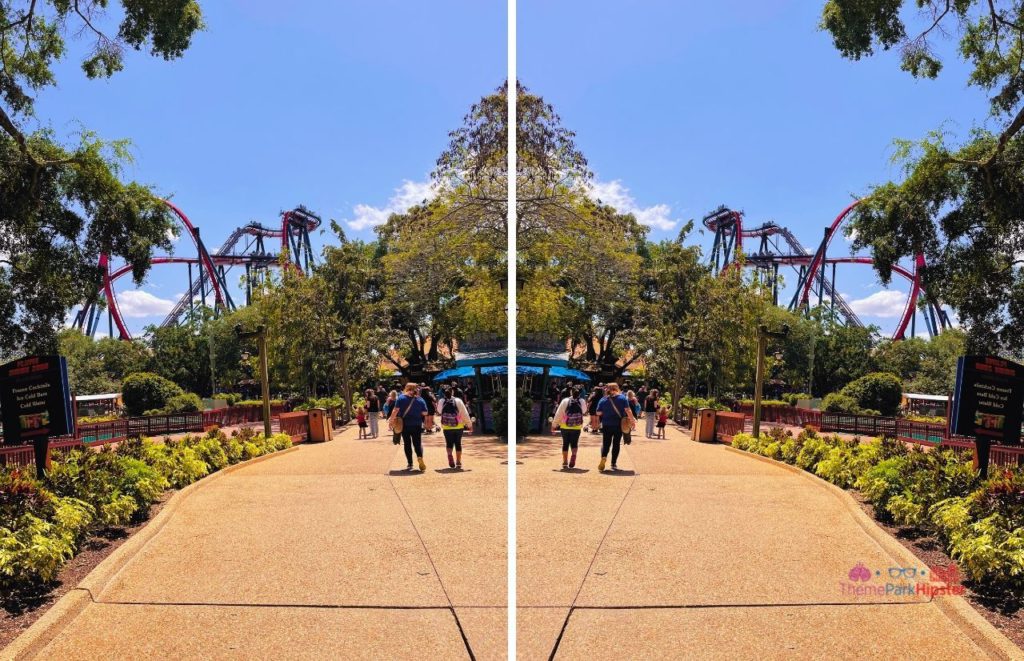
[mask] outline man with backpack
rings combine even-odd
[[[448,391],[442,393],[442,398],[438,402],[441,426],[445,441],[449,464],[450,468],[462,469],[462,438],[465,431],[472,432],[472,419],[463,400],[463,392],[457,388],[453,388]],[[453,458],[453,449],[456,454]]]
[[[587,400],[580,397],[580,388],[565,389],[562,393],[562,398],[552,419],[552,432],[559,428],[562,438],[562,469],[575,467],[579,440],[582,431],[585,413],[587,409]],[[571,457],[568,455],[571,448]]]

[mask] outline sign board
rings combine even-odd
[[[990,356],[965,356],[958,359],[956,380],[952,405],[950,430],[954,434],[988,439],[996,443],[1016,445],[1020,443],[1020,429],[1024,396],[1024,367],[1013,362]]]
[[[0,411],[2,415],[5,445],[27,444],[39,439],[74,433],[74,423],[66,360],[60,356],[32,356],[11,362],[0,367]]]

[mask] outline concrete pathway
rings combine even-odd
[[[463,472],[448,469],[441,434],[425,436],[427,472],[406,472],[404,454],[386,438],[358,441],[356,428],[340,431],[331,443],[308,445],[218,476],[183,495],[158,532],[112,572],[94,571],[72,595],[88,590],[89,603],[68,622],[51,628],[37,658],[82,659],[141,658],[275,658],[368,658],[503,659],[506,651],[507,562],[506,447],[491,437],[466,437]]]
[[[905,595],[858,596],[842,588],[857,562],[885,575],[889,567],[927,567],[876,526],[842,493],[811,477],[721,446],[693,443],[683,431],[670,428],[667,440],[645,440],[641,431],[619,459],[620,472],[597,473],[600,441],[585,433],[576,470],[561,471],[560,439],[544,435],[519,445],[518,500],[518,647],[520,659],[599,659],[650,658],[781,659],[844,658],[961,659],[1012,657],[1021,653],[960,599]],[[888,579],[873,577],[872,584],[884,584]]]

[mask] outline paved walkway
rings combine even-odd
[[[647,440],[638,433],[619,459],[620,472],[597,473],[600,440],[585,433],[576,470],[562,471],[558,437],[535,437],[518,446],[518,644],[520,659],[716,658],[723,659],[899,658],[904,659],[990,659],[986,635],[1013,646],[972,611],[965,616],[974,629],[948,613],[956,604],[915,596],[858,596],[842,591],[852,567],[859,562],[886,575],[888,567],[925,566],[871,523],[847,497],[810,477],[721,446],[693,443],[683,431],[670,428],[667,440]]]
[[[256,658],[401,658],[470,659],[499,659],[505,657],[507,588],[506,446],[489,437],[466,437],[463,472],[448,469],[441,434],[425,436],[427,472],[406,472],[404,454],[386,438],[358,441],[354,427],[339,432],[331,443],[305,446],[214,478],[184,496],[164,525],[112,578],[94,587],[87,578],[81,587],[91,589],[91,602],[40,652],[39,658],[80,659],[143,658],[251,659]]]

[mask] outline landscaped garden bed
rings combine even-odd
[[[99,451],[79,447],[56,455],[44,481],[35,479],[33,469],[0,467],[0,591],[2,604],[9,618],[51,602],[48,597],[65,567],[81,549],[105,548],[104,539],[117,539],[141,526],[149,517],[153,503],[162,502],[169,489],[179,489],[229,465],[290,447],[293,443],[287,434],[276,434],[268,438],[244,428],[229,437],[217,428],[206,434],[159,442],[136,438]]]
[[[797,434],[775,427],[757,438],[743,432],[732,437],[732,447],[795,465],[842,488],[855,490],[854,495],[876,519],[905,545],[928,562],[946,559],[956,562],[965,579],[968,600],[1019,645],[1024,645],[1024,506],[1024,470],[1002,469],[985,481],[978,477],[969,454],[939,447],[927,450],[893,439],[879,438],[865,442],[820,434],[809,428]]]

